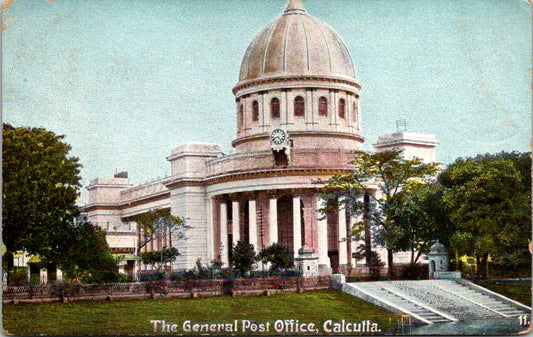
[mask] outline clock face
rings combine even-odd
[[[273,144],[278,145],[282,144],[286,139],[286,134],[283,130],[279,129],[276,129],[271,132],[271,134],[270,139]]]

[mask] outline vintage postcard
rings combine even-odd
[[[523,0],[494,1],[242,0],[99,0],[6,0],[2,7],[2,332],[7,335],[249,335],[516,335],[531,331],[531,3]]]

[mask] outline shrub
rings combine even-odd
[[[231,264],[235,269],[239,271],[241,276],[244,276],[247,272],[251,270],[256,260],[256,255],[253,244],[242,241],[240,241],[234,246],[231,258]]]
[[[8,278],[8,283],[11,285],[19,285],[26,284],[28,283],[27,278],[28,273],[26,267],[14,267],[13,271],[9,273]]]
[[[271,264],[270,270],[276,271],[293,267],[294,261],[293,252],[287,247],[278,243],[275,243],[270,246],[262,250],[259,255],[258,258],[264,262],[270,262]]]

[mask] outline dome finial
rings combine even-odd
[[[302,3],[302,0],[288,0],[288,2],[285,9],[285,13],[305,13],[305,10]]]

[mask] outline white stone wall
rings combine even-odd
[[[215,144],[199,143],[190,143],[181,146],[173,150],[171,155],[167,158],[171,163],[172,178],[193,178],[202,179],[206,174],[206,161],[208,160],[222,155],[219,145]]]
[[[106,239],[110,247],[115,248],[137,248],[138,236],[136,231],[132,231],[131,234],[122,233],[120,234],[111,232],[106,234]]]
[[[201,258],[204,265],[211,262],[208,258],[208,246],[212,244],[212,238],[208,234],[208,225],[206,196],[205,187],[199,186],[184,186],[172,190],[171,199],[171,211],[172,215],[183,217],[186,223],[190,228],[184,232],[187,239],[179,239],[175,237],[172,238],[173,246],[177,248],[181,255],[177,259],[173,264],[174,268],[181,269],[190,269],[195,267],[197,259]]]
[[[374,146],[378,151],[397,149],[403,150],[402,154],[404,158],[409,159],[416,157],[421,158],[425,163],[436,162],[436,148],[439,143],[435,135],[422,133],[395,132],[396,133],[379,136],[378,141]]]
[[[121,216],[125,218],[155,210],[160,209],[166,209],[171,207],[171,202],[169,198],[163,199],[134,204],[132,206],[125,208],[121,211]]]
[[[132,186],[129,182],[127,178],[98,178],[93,180],[87,188],[89,192],[89,204],[108,204],[119,203],[121,200],[121,196],[120,192]]]

